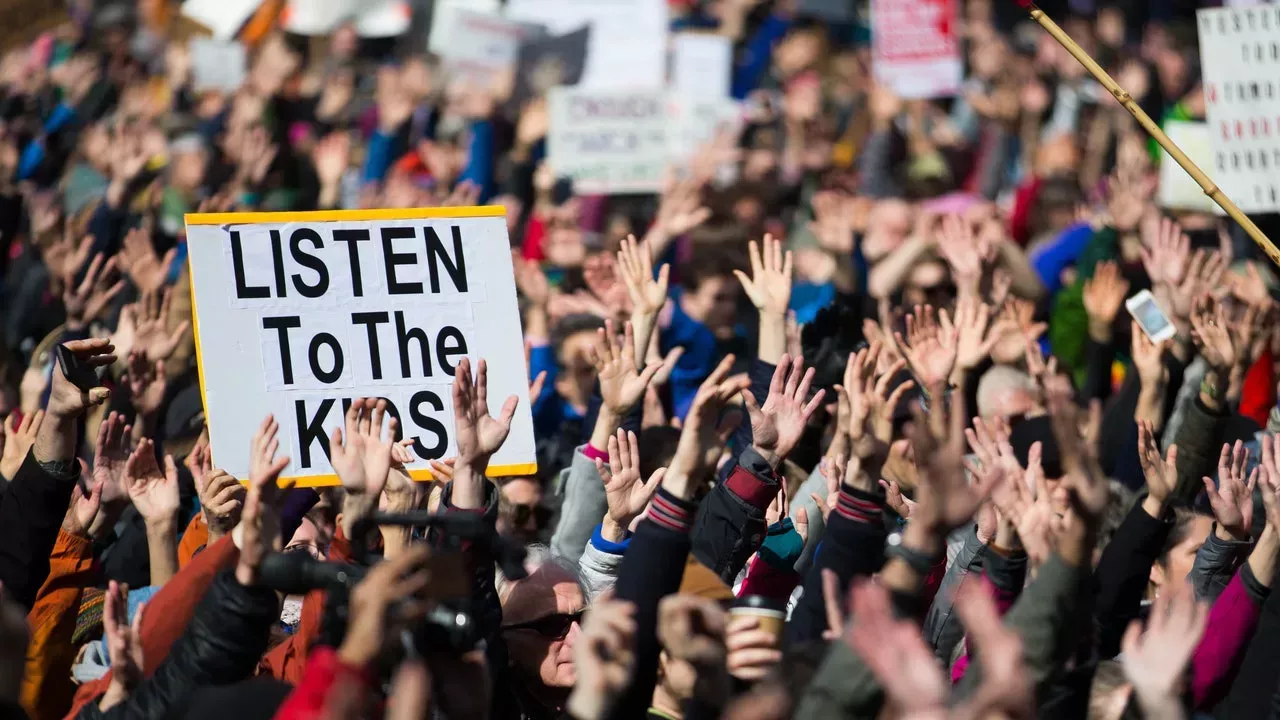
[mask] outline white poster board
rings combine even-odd
[[[635,92],[590,90],[579,87],[556,87],[548,95],[549,124],[547,147],[550,166],[557,177],[571,177],[578,194],[607,194],[656,192],[661,189],[669,151],[665,93],[661,91]]]
[[[181,11],[182,15],[210,30],[215,39],[228,40],[235,37],[239,30],[260,6],[262,0],[184,0]]]
[[[281,16],[280,25],[288,32],[306,36],[320,36],[329,34],[343,22],[354,21],[357,34],[361,37],[394,37],[404,33],[410,26],[412,9],[407,0],[289,0]]]
[[[235,40],[227,41],[198,37],[193,37],[190,41],[193,83],[195,91],[211,90],[234,92],[243,84],[247,70],[247,57],[245,47]]]
[[[673,36],[670,87],[675,91],[690,97],[711,98],[726,98],[730,96],[733,53],[732,44],[728,37],[703,33],[681,33]]]
[[[962,68],[959,39],[957,35],[958,3],[954,0],[871,0],[873,73],[877,82],[889,87],[903,98],[928,98],[954,95],[959,91],[962,79]]]
[[[1225,215],[1225,213],[1177,163],[1168,153],[1162,151],[1157,199],[1159,206],[1169,209]],[[1213,143],[1208,124],[1204,122],[1167,121],[1162,128],[1170,138],[1197,166],[1207,170],[1212,167],[1214,159]]]
[[[451,14],[452,31],[437,37],[433,34],[436,44],[429,46],[430,50],[441,57],[447,72],[452,76],[461,75],[483,78],[490,78],[511,69],[516,60],[521,40],[535,30],[533,26],[508,19],[494,13],[484,13],[456,7]]]
[[[339,484],[329,461],[327,436],[342,423],[345,400],[375,396],[387,399],[418,460],[408,467],[414,479],[430,478],[426,459],[456,456],[451,384],[460,359],[487,359],[490,411],[497,415],[506,396],[518,395],[520,403],[510,435],[487,469],[490,476],[527,475],[537,470],[523,341],[504,211],[500,206],[300,213],[191,214],[186,217],[200,381],[215,463],[238,478],[248,478],[251,434],[269,412],[280,422],[280,453],[292,460],[283,475],[307,487]]]
[[[666,0],[510,0],[506,8],[506,16],[512,20],[545,26],[551,34],[565,34],[589,25],[591,29],[585,73],[579,85],[599,89],[645,89],[662,87],[665,81],[668,18]]]
[[[695,97],[682,93],[675,93],[668,99],[668,145],[670,158],[677,163],[687,161],[701,148],[713,140],[719,132],[739,133],[744,121],[742,103],[727,97]]]
[[[1266,5],[1257,7],[1206,9],[1197,11],[1206,112],[1213,152],[1212,162],[1201,167],[1244,212],[1273,212],[1280,208],[1280,84],[1280,6]]]
[[[445,47],[449,41],[449,36],[453,33],[455,13],[459,10],[467,10],[480,13],[493,14],[500,12],[500,5],[499,0],[434,0],[431,4],[431,21],[428,40],[428,48],[433,52],[439,53],[441,48]]]

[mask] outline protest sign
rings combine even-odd
[[[1221,209],[1185,171],[1167,153],[1162,151],[1159,173],[1157,200],[1161,207],[1175,210],[1207,213],[1226,214]],[[1173,142],[1198,166],[1203,168],[1212,167],[1214,157],[1212,140],[1208,124],[1204,122],[1167,121],[1162,128]]]
[[[465,9],[456,9],[451,13],[452,31],[439,36],[438,44],[428,48],[441,57],[446,70],[452,78],[459,75],[480,79],[489,79],[512,69],[516,61],[521,42],[524,38],[543,35],[540,27],[510,20],[496,14],[477,12]]]
[[[1280,71],[1280,47],[1275,40],[1280,28],[1280,6],[1266,5],[1254,7],[1201,9],[1197,14],[1206,116],[1212,145],[1212,161],[1202,166],[1221,190],[1245,212],[1273,212],[1280,209],[1280,185],[1277,181],[1277,172],[1280,168],[1280,84],[1276,79]]]
[[[662,87],[665,79],[667,46],[667,0],[511,0],[506,7],[506,18],[545,26],[552,33],[561,35],[590,26],[590,37],[584,74],[581,85],[601,89],[645,89]]]
[[[727,132],[736,137],[743,123],[742,103],[726,97],[695,97],[682,93],[675,93],[668,100],[668,146],[670,158],[676,162],[687,161],[702,147],[715,139],[717,133]]]
[[[354,22],[357,34],[362,37],[393,37],[404,33],[410,26],[412,9],[407,0],[289,0],[280,18],[281,27],[291,33],[307,36],[328,35],[341,24],[348,21]]]
[[[528,37],[520,44],[517,55],[515,84],[511,100],[512,105],[518,110],[531,98],[545,96],[552,87],[577,85],[583,76],[591,30],[588,25],[564,35],[541,35]]]
[[[235,92],[243,83],[246,72],[246,51],[242,44],[234,40],[228,41],[197,37],[190,40],[190,47],[194,90],[201,91],[210,89],[226,92]]]
[[[506,397],[515,394],[521,399],[510,436],[487,469],[490,476],[526,475],[537,471],[523,342],[504,210],[496,207],[292,213],[191,214],[186,217],[198,367],[215,463],[241,480],[250,470],[247,433],[271,412],[280,423],[280,454],[292,458],[283,476],[309,487],[339,484],[329,459],[329,438],[353,398],[384,397],[404,437],[414,439],[411,477],[428,479],[427,459],[456,456],[451,383],[460,360],[488,360],[490,410],[497,415]]]
[[[460,10],[468,10],[474,12],[490,14],[498,13],[501,9],[499,0],[434,0],[430,5],[430,26],[428,40],[428,49],[438,53],[450,43],[449,36],[454,32],[454,15]]]
[[[904,98],[925,98],[954,95],[958,92],[962,79],[962,67],[957,29],[957,3],[953,0],[871,0],[873,72],[876,80]]]
[[[234,38],[244,24],[260,6],[262,0],[186,0],[183,4],[181,10],[182,15],[211,31],[215,39],[226,40]]]
[[[605,194],[656,192],[661,189],[668,151],[668,139],[666,129],[666,96],[661,90],[644,92],[596,91],[580,88],[553,88],[548,97],[549,129],[547,143],[549,164],[557,177],[572,177],[575,190],[582,193]]]
[[[727,98],[730,94],[730,87],[733,53],[730,39],[724,36],[701,33],[683,33],[673,36],[670,88],[689,97],[713,98]]]

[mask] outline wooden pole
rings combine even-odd
[[[1276,265],[1280,266],[1280,251],[1266,236],[1164,132],[1140,107],[1133,99],[1104,69],[1049,17],[1030,0],[1016,0],[1019,4],[1093,76],[1138,122],[1151,137],[1197,182],[1204,192],[1244,229],[1249,236],[1270,258]]]

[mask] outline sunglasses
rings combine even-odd
[[[544,637],[559,640],[563,640],[569,633],[574,623],[581,623],[584,611],[569,614],[558,613],[526,622],[503,626],[503,631],[520,630],[531,630]]]

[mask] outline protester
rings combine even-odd
[[[361,42],[358,21],[311,40],[278,29],[280,2],[264,2],[240,38],[250,53],[246,78],[235,91],[196,86],[189,29],[172,0],[73,3],[72,21],[25,37],[0,60],[0,309],[0,529],[0,706],[5,717],[56,718],[625,718],[1261,717],[1278,704],[1275,574],[1280,557],[1280,338],[1275,267],[1215,217],[1157,206],[1157,163],[1142,129],[1048,36],[986,0],[964,2],[957,24],[965,77],[955,97],[905,100],[873,66],[862,21],[821,20],[810,3],[776,0],[669,2],[670,29],[726,37],[736,53],[727,91],[742,102],[739,123],[672,163],[660,193],[590,195],[548,164],[547,135],[555,130],[544,84],[466,81],[412,40]],[[490,203],[505,205],[533,407],[488,395],[490,368],[510,368],[514,357],[460,358],[451,378],[452,456],[421,458],[385,399],[352,397],[325,449],[340,485],[315,489],[278,484],[291,444],[272,415],[245,436],[252,468],[239,480],[215,464],[206,427],[183,214],[203,211],[405,208]],[[1045,5],[1155,118],[1204,118],[1190,7],[1102,5],[1080,16]],[[539,469],[527,477],[485,477],[519,413],[531,413]],[[1121,308],[1144,289],[1175,329],[1159,342]],[[435,511],[448,522],[431,528],[370,525],[374,512]],[[434,478],[416,481],[406,466],[428,460]],[[225,351],[202,344],[205,364]]]

